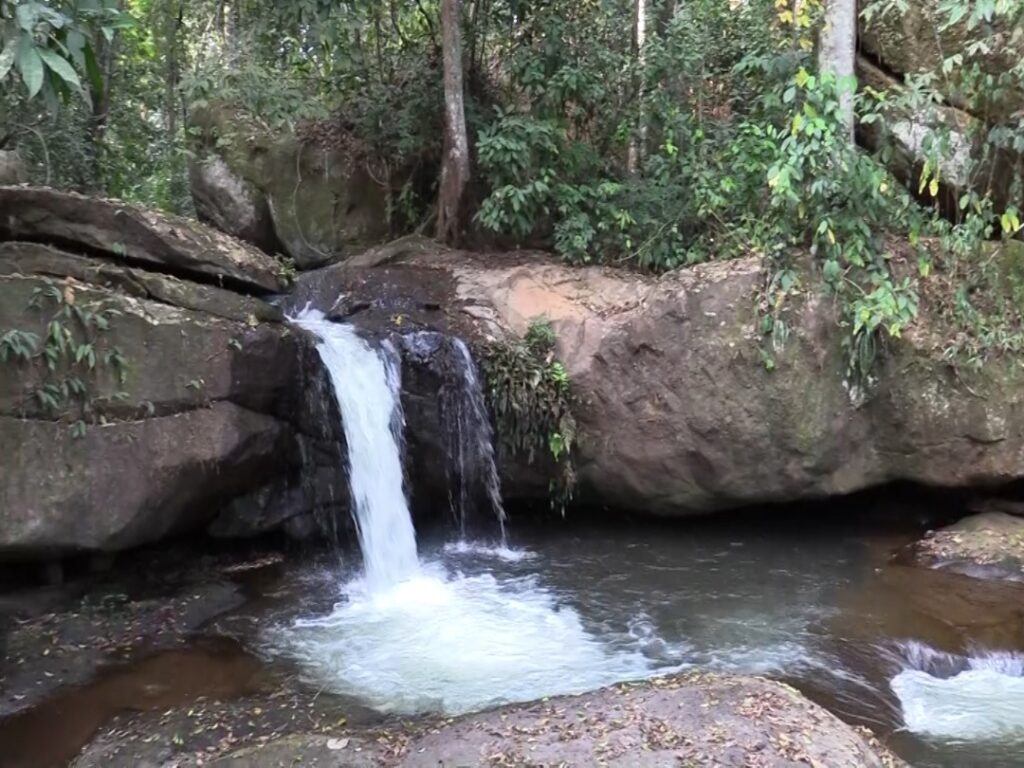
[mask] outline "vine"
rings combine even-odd
[[[487,386],[487,397],[496,421],[498,434],[503,444],[514,455],[524,458],[532,465],[546,459],[555,465],[549,488],[552,507],[564,514],[566,506],[572,499],[576,481],[573,453],[576,440],[576,424],[572,412],[573,399],[568,373],[562,364],[554,358],[555,335],[550,323],[539,318],[533,321],[522,340],[494,342],[484,346],[481,362]]]
[[[84,437],[88,424],[104,418],[96,412],[101,398],[94,396],[88,384],[101,368],[108,370],[118,385],[123,386],[127,381],[129,365],[119,347],[102,344],[103,338],[110,329],[112,319],[121,315],[120,311],[103,301],[79,302],[73,286],[69,281],[62,288],[50,280],[44,280],[45,285],[34,289],[28,304],[29,309],[42,313],[52,308],[52,313],[45,321],[45,331],[42,335],[26,329],[9,329],[0,336],[0,363],[36,367],[42,374],[31,395],[42,410],[58,418],[72,420],[71,433],[74,438]],[[109,400],[125,400],[128,396],[124,391],[116,391]]]

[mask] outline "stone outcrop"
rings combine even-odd
[[[287,325],[281,312],[258,296],[282,286],[273,260],[254,249],[198,224],[121,204],[31,188],[0,188],[0,339],[0,558],[58,556],[66,553],[123,549],[203,527],[225,506],[239,516],[258,517],[274,507],[273,526],[315,512],[318,502],[314,467],[318,450],[335,454],[322,462],[342,489],[339,439],[321,431],[333,421],[308,414],[306,383],[322,376],[310,340]],[[288,508],[276,506],[281,496],[294,499]]]
[[[1024,582],[1024,518],[999,512],[985,512],[968,517],[952,525],[933,532],[912,548],[916,561],[931,567],[944,569],[974,577],[1019,582]]]
[[[547,318],[557,335],[557,357],[566,365],[578,403],[575,414],[579,430],[576,460],[582,501],[655,514],[674,515],[850,493],[899,480],[944,487],[1002,484],[1024,477],[1024,403],[1020,385],[1024,373],[1014,359],[996,360],[978,373],[955,372],[941,361],[942,328],[925,307],[921,322],[885,355],[870,397],[864,403],[845,377],[846,362],[830,298],[813,294],[794,304],[788,321],[793,335],[770,373],[761,362],[761,340],[755,332],[755,300],[764,281],[762,263],[754,258],[697,267],[655,278],[601,267],[571,268],[540,256],[482,256],[442,253],[373,270],[336,267],[300,280],[298,296],[330,308],[344,292],[346,306],[361,308],[351,320],[372,327],[377,319],[399,319],[403,330],[432,324],[477,339],[522,336],[533,319]],[[531,495],[512,483],[505,488],[508,496]],[[429,407],[430,398],[419,397],[406,408]],[[409,412],[410,425],[433,421]],[[516,467],[504,466],[506,477],[514,477]]]
[[[327,141],[306,140],[293,134],[275,136],[232,109],[220,107],[201,110],[192,117],[203,138],[200,159],[191,170],[193,196],[200,218],[267,250],[278,249],[292,258],[300,269],[307,269],[343,257],[387,236],[388,183],[375,177],[348,147]]]
[[[904,765],[870,737],[852,728],[785,685],[756,678],[692,675],[612,687],[575,697],[558,697],[538,703],[517,705],[449,721],[411,733],[291,736],[216,759],[212,764],[224,768],[255,768],[297,763],[304,765],[389,766],[408,768],[507,765],[613,766],[754,765],[776,768],[804,764],[844,768],[893,768]]]
[[[891,168],[897,177],[915,191],[927,156],[926,138],[948,134],[948,146],[940,173],[943,186],[940,203],[945,214],[951,218],[958,216],[960,196],[969,189],[991,195],[997,210],[1024,203],[1014,196],[1014,183],[1024,181],[1024,158],[1009,145],[986,151],[984,140],[991,128],[1001,125],[1011,137],[1024,106],[1024,88],[1008,74],[1024,57],[1024,38],[1001,19],[969,30],[968,15],[955,24],[949,24],[949,15],[938,0],[910,0],[904,12],[894,8],[860,20],[857,73],[861,86],[896,94],[902,86],[903,76],[924,73],[936,74],[935,86],[942,98],[939,103],[924,103],[916,111],[899,111],[890,106],[883,109],[884,121],[859,126],[861,141],[871,148],[892,147]],[[987,87],[979,96],[987,101],[982,107],[966,99],[960,74],[977,66],[981,74],[1005,80]],[[943,69],[943,61],[958,55],[961,59],[949,70]],[[986,46],[979,48],[973,43],[983,38]]]

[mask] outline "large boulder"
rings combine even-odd
[[[280,248],[304,270],[348,255],[387,236],[389,182],[374,175],[352,147],[329,134],[327,138],[298,136],[294,134],[276,135],[237,112],[223,107],[213,107],[198,111],[192,118],[202,137],[201,159],[191,172],[193,194],[199,216],[218,227],[265,248]],[[273,241],[268,238],[267,223],[273,226]]]
[[[221,231],[250,243],[267,253],[276,253],[282,250],[274,229],[274,224],[266,198],[254,185],[234,173],[224,159],[214,154],[210,154],[191,163],[189,168],[191,193],[198,217]]]
[[[501,259],[441,253],[378,269],[357,270],[338,266],[299,281],[298,295],[330,308],[344,292],[346,304],[366,307],[353,321],[369,324],[374,314],[401,319],[403,329],[430,323],[479,341],[523,336],[534,319],[546,318],[556,332],[556,355],[565,365],[578,400],[576,460],[582,500],[635,511],[673,515],[845,494],[900,480],[944,487],[1000,485],[1024,477],[1024,369],[1012,358],[993,361],[979,372],[955,371],[941,360],[944,330],[925,305],[921,322],[887,352],[878,370],[878,379],[866,401],[850,383],[831,298],[811,293],[791,307],[792,336],[770,373],[761,362],[762,340],[755,330],[755,304],[764,283],[764,267],[759,257],[706,265],[655,277],[601,267],[573,268],[529,255]],[[430,397],[407,401],[409,425],[434,423],[408,410],[432,405]],[[520,487],[508,486],[508,495],[519,495]],[[410,443],[430,442],[413,434]]]
[[[757,678],[704,675],[683,676],[615,686],[576,697],[558,697],[536,703],[511,706],[440,723],[433,727],[383,728],[367,733],[353,729],[325,735],[292,735],[231,753],[207,763],[223,768],[258,768],[291,764],[362,766],[390,765],[402,768],[432,768],[436,766],[642,766],[653,768],[687,765],[755,765],[767,768],[807,765],[835,768],[893,768],[904,764],[870,736],[845,724],[786,685]],[[100,765],[86,758],[84,765]],[[182,765],[200,765],[187,759]]]
[[[0,185],[12,185],[21,184],[27,181],[27,170],[23,161],[19,153],[14,150],[0,150]]]
[[[336,416],[314,413],[304,399],[323,375],[310,339],[287,324],[279,309],[248,293],[264,293],[280,284],[273,259],[198,224],[115,203],[35,189],[0,188],[0,236],[33,238],[0,242],[0,509],[0,558],[58,557],[67,553],[124,549],[203,527],[221,513],[221,530],[246,530],[231,517],[271,519],[265,527],[286,526],[327,509],[333,497],[345,498]],[[282,495],[292,500],[287,509],[275,506]]]
[[[1019,131],[1024,103],[1024,88],[1019,73],[1024,53],[1024,35],[1002,16],[971,28],[969,21],[973,8],[956,23],[950,24],[950,13],[940,0],[910,0],[902,9],[891,7],[877,14],[861,14],[857,71],[861,85],[896,94],[902,88],[904,76],[927,73],[935,76],[933,82],[941,97],[936,103],[924,100],[914,110],[895,111],[891,105],[884,110],[886,137],[881,123],[861,125],[861,135],[867,145],[877,149],[884,143],[893,148],[892,170],[914,190],[928,154],[925,147],[929,136],[949,136],[941,171],[943,211],[952,218],[959,216],[959,198],[969,188],[991,196],[999,212],[1009,205],[1024,205],[1013,184],[1024,182],[1024,159],[1013,139],[1014,131]],[[985,147],[991,130],[1003,136],[1000,147]],[[964,74],[976,71],[976,76],[989,78],[983,87],[974,79],[965,83]],[[950,68],[943,64],[958,57]]]

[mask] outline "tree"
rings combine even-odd
[[[827,73],[834,76],[839,93],[840,113],[849,141],[854,143],[854,104],[857,19],[857,0],[826,0],[824,11],[824,23],[819,42],[819,71],[823,74]]]
[[[644,97],[643,86],[645,59],[645,49],[647,34],[647,0],[635,0],[634,41],[639,75],[636,81],[636,97],[640,110],[639,124],[637,134],[631,138],[628,149],[627,170],[630,175],[635,175],[640,171],[647,138],[647,129],[646,120],[643,114],[642,105]]]
[[[441,0],[441,16],[444,90],[444,144],[439,195],[437,230],[438,239],[451,243],[457,243],[461,238],[464,226],[467,187],[470,177],[470,160],[465,107],[461,30],[460,0]]]

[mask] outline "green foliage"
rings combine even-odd
[[[35,383],[32,396],[37,406],[53,417],[71,421],[73,437],[82,437],[88,423],[103,419],[97,410],[103,399],[94,394],[90,385],[103,370],[117,388],[127,384],[129,363],[119,348],[106,343],[104,336],[111,330],[111,323],[121,312],[101,301],[80,302],[71,283],[61,287],[48,279],[43,286],[34,290],[27,308],[42,314],[46,332],[42,335],[22,329],[9,329],[0,336],[0,363],[29,367],[21,373]],[[127,398],[126,392],[116,391],[108,400],[118,401]]]
[[[571,500],[575,483],[575,473],[572,456],[576,434],[576,426],[572,411],[573,401],[568,373],[554,357],[554,333],[549,321],[538,319],[531,324],[523,341],[493,342],[484,348],[481,363],[486,382],[487,399],[497,425],[497,433],[503,445],[514,455],[524,457],[528,463],[552,467],[552,477],[550,487],[552,506],[564,512],[566,504]]]
[[[102,34],[109,42],[116,30],[124,28],[130,23],[129,17],[121,12],[115,0],[65,0],[61,2],[40,2],[32,0],[0,0],[0,84],[10,77],[19,78],[30,100],[41,94],[48,105],[55,110],[59,100],[78,94],[88,100],[93,92],[98,93],[103,89],[102,77],[96,54],[96,37]],[[92,89],[83,87],[83,82],[89,83]]]

